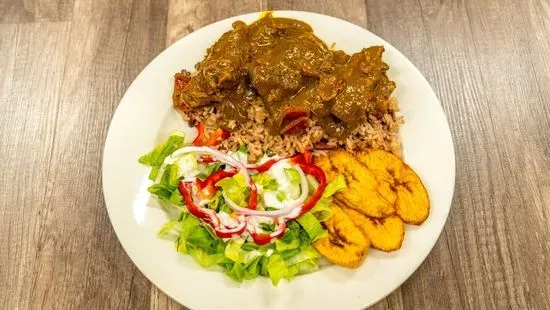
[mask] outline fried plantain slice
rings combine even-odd
[[[315,164],[319,166],[325,173],[329,182],[339,174],[342,174],[346,178],[347,188],[335,194],[334,198],[349,207],[357,210],[371,217],[378,218],[386,217],[395,213],[394,205],[397,198],[396,193],[392,190],[387,182],[378,182],[374,174],[370,170],[351,154],[346,151],[331,151],[327,156],[315,158]]]
[[[382,183],[387,183],[397,194],[397,199],[395,205],[396,213],[405,223],[419,225],[423,223],[429,215],[430,205],[428,194],[421,180],[413,170],[397,156],[389,152],[382,150],[369,150],[360,152],[357,157],[361,163],[368,167],[374,174],[377,180]]]
[[[353,223],[342,209],[335,204],[331,204],[331,208],[333,213],[332,217],[323,223],[328,232],[328,235],[314,242],[313,245],[326,259],[335,264],[350,268],[356,268],[361,264],[366,256],[370,244],[363,234]]]
[[[381,219],[375,219],[364,215],[351,208],[344,207],[343,209],[353,223],[357,226],[370,242],[371,246],[382,251],[389,252],[397,250],[401,248],[405,233],[403,221],[398,216],[394,215]]]

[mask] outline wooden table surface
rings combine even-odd
[[[441,101],[450,123],[456,151],[456,188],[449,220],[433,251],[413,276],[394,292],[376,305],[373,309],[548,309],[550,302],[550,52],[550,1],[476,0],[451,1],[431,0],[400,1],[394,0],[356,0],[312,2],[303,0],[270,1],[262,0],[207,1],[161,0],[27,0],[1,0],[0,5],[0,251],[0,309],[177,309],[182,308],[161,292],[138,271],[123,250],[114,233],[105,210],[101,182],[101,163],[104,142],[111,117],[126,88],[150,60],[175,40],[205,25],[230,16],[271,8],[313,11],[339,17],[366,28],[392,43],[415,63],[431,84]]]

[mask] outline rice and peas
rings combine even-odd
[[[392,97],[388,103],[388,111],[379,118],[372,116],[368,116],[366,121],[358,126],[345,140],[329,137],[320,126],[316,125],[314,120],[309,120],[309,125],[302,133],[285,135],[271,135],[264,124],[268,115],[262,105],[256,105],[248,110],[248,121],[240,124],[232,123],[233,128],[229,137],[214,147],[227,150],[235,151],[242,145],[246,145],[249,151],[249,159],[252,163],[262,157],[265,152],[271,152],[280,156],[288,156],[308,150],[319,149],[318,143],[322,143],[322,149],[344,148],[353,153],[367,148],[382,149],[400,156],[401,150],[398,135],[398,130],[403,121],[403,117],[398,114],[399,107],[397,100]],[[206,106],[184,112],[180,111],[184,119],[191,122],[199,122],[205,125],[207,135],[218,127],[217,121],[220,116],[215,106]]]

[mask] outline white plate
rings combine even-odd
[[[335,42],[337,47],[351,53],[371,45],[385,45],[384,60],[390,65],[389,76],[398,84],[394,95],[398,98],[405,121],[401,131],[406,161],[419,174],[427,188],[431,199],[431,214],[421,227],[407,226],[405,239],[401,250],[389,254],[371,250],[363,265],[354,271],[332,265],[312,274],[297,277],[290,282],[283,281],[275,288],[266,278],[237,284],[220,272],[202,269],[191,257],[176,253],[173,242],[158,239],[155,234],[167,218],[160,209],[149,206],[147,168],[138,164],[137,157],[147,152],[169,131],[176,128],[190,130],[172,109],[173,74],[183,68],[190,70],[203,58],[206,49],[230,28],[233,21],[242,20],[249,23],[258,18],[258,12],[222,20],[198,30],[181,39],[159,55],[142,71],[129,88],[120,103],[112,120],[106,141],[103,164],[103,186],[107,209],[114,229],[124,249],[143,274],[163,291],[181,304],[194,309],[356,309],[373,304],[393,291],[407,279],[423,261],[438,239],[448,215],[454,188],[455,172],[454,150],[449,128],[439,101],[427,81],[410,61],[390,44],[366,30],[343,20],[313,13],[292,11],[277,11],[274,15],[296,18],[309,23],[319,37],[329,44]]]

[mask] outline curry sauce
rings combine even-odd
[[[230,123],[240,123],[247,120],[248,111],[256,105],[263,105],[268,115],[265,125],[272,135],[300,133],[304,128],[314,123],[322,127],[328,136],[343,139],[370,115],[380,116],[388,111],[388,100],[395,87],[395,83],[387,78],[388,65],[382,61],[384,46],[372,46],[350,56],[341,50],[333,50],[317,37],[309,25],[299,20],[275,17],[269,14],[249,25],[241,21],[233,23],[232,30],[224,33],[218,41],[208,49],[205,59],[196,65],[196,72],[192,74],[184,70],[176,74],[173,101],[175,108],[184,111],[214,105],[220,115],[219,126],[231,131]]]

